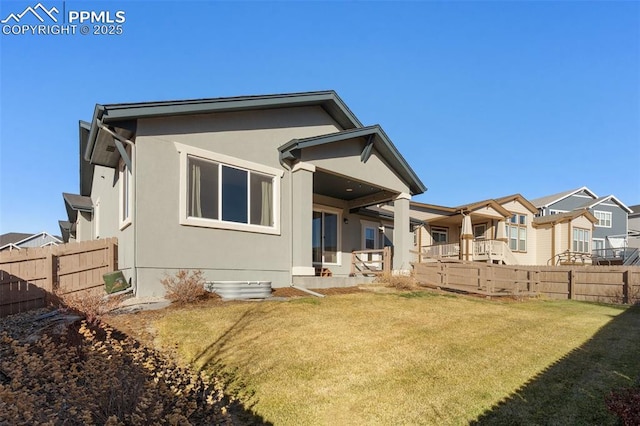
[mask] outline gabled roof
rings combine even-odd
[[[412,195],[420,194],[428,190],[379,125],[375,125],[318,136],[300,139],[294,139],[279,147],[281,160],[293,160],[300,159],[300,151],[305,148],[344,141],[361,137],[366,138],[372,143],[368,143],[361,155],[361,161],[366,162],[371,154],[373,147],[377,151],[404,181],[409,187]]]
[[[511,213],[502,206],[497,200],[490,199],[480,201],[455,207],[455,210],[458,211],[472,212],[480,208],[490,207],[497,211],[497,212],[505,217],[511,216]]]
[[[25,239],[29,237],[33,234],[26,233],[22,233],[10,232],[12,233],[7,233],[0,235],[0,247],[10,244],[14,244]]]
[[[88,137],[90,132],[91,124],[84,121],[79,121],[78,127],[79,143],[79,166],[80,178],[80,195],[88,196],[91,192],[91,187],[93,179],[94,170],[94,166],[83,157],[88,144]]]
[[[497,202],[502,205],[502,204],[513,201],[518,201],[530,211],[537,214],[538,210],[535,205],[520,194],[513,194],[507,196],[501,197],[496,199]]]
[[[592,213],[585,209],[578,209],[570,212],[556,214],[537,217],[533,218],[533,226],[553,225],[559,223],[568,222],[578,217],[583,216],[593,223],[597,223],[598,221]]]
[[[640,217],[640,204],[636,205],[629,206],[629,208],[633,211],[629,215],[630,218]]]
[[[415,202],[411,202],[411,207],[440,211],[444,213],[449,213],[448,216],[452,216],[461,212],[462,211],[471,212],[480,208],[489,207],[494,208],[498,213],[503,215],[505,218],[511,216],[511,212],[502,205],[511,201],[517,200],[529,210],[533,213],[537,213],[537,209],[525,198],[519,194],[510,195],[494,199],[488,199],[474,202],[453,207],[449,207]]]
[[[558,193],[538,198],[531,200],[531,204],[538,208],[546,207],[580,192],[584,191],[591,195],[594,199],[597,198],[597,195],[585,186],[579,188]]]
[[[628,213],[633,213],[633,210],[628,207],[623,203],[617,199],[614,195],[607,195],[609,196],[600,197],[594,200],[589,201],[579,208],[592,208],[598,205],[607,201],[612,201]]]
[[[65,243],[69,241],[71,235],[74,235],[76,231],[76,224],[68,221],[64,221],[60,220],[62,221],[58,221],[59,226],[62,236],[62,238]]]
[[[93,213],[93,204],[91,198],[87,196],[83,196],[75,194],[63,193],[63,197],[69,220],[72,223],[76,223],[78,211]]]
[[[28,236],[19,241],[15,242],[14,244],[18,246],[19,246],[27,242],[36,238],[48,236],[52,239],[60,243],[62,243],[62,241],[60,237],[52,235],[45,231],[42,232],[34,234],[27,234]]]
[[[94,152],[101,124],[112,124],[117,127],[120,123],[126,133],[135,133],[135,120],[143,118],[150,118],[185,115],[205,114],[219,112],[230,112],[312,106],[321,106],[343,129],[350,129],[363,127],[361,123],[340,98],[334,90],[324,91],[266,95],[167,101],[96,105],[87,140],[84,155],[85,160],[94,162]],[[100,164],[111,167],[115,167],[117,159],[117,152],[112,157],[102,160]],[[113,138],[108,137],[99,140],[107,141]]]

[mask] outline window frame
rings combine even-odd
[[[512,216],[505,222],[505,234],[507,239],[507,243],[510,250],[515,253],[527,253],[528,237],[529,234],[528,229],[528,218],[526,214],[518,213],[512,213]],[[522,232],[524,230],[524,238],[521,238]]]
[[[281,235],[281,216],[280,212],[281,196],[281,179],[284,174],[283,170],[261,164],[195,147],[174,142],[175,147],[179,154],[179,167],[180,171],[179,186],[179,225],[231,230],[276,235]],[[188,201],[189,175],[188,171],[189,157],[193,157],[206,161],[218,163],[221,169],[225,166],[247,172],[248,185],[250,186],[250,180],[251,172],[271,177],[273,185],[273,226],[267,226],[251,224],[249,215],[246,223],[234,222],[217,219],[204,218],[189,216],[188,209]],[[248,191],[247,201],[250,211],[250,192]],[[220,198],[219,205],[221,210],[222,202]],[[221,180],[218,185],[219,190],[222,184]]]
[[[592,248],[591,231],[588,229],[577,227],[572,227],[572,251],[578,253],[585,253],[589,254],[592,252]],[[582,250],[579,249],[582,244]],[[582,238],[579,237],[582,233]]]
[[[342,266],[342,238],[343,210],[322,205],[313,204],[312,213],[320,213],[321,217],[323,234],[325,229],[324,228],[325,214],[331,214],[336,216],[336,246],[336,258],[337,262],[326,262],[324,256],[325,248],[323,235],[320,236],[320,251],[321,261],[316,261],[312,259],[312,263],[314,267],[331,266]],[[312,250],[313,248],[313,241],[312,243]]]
[[[594,215],[598,221],[594,226],[596,227],[607,228],[612,228],[612,222],[613,216],[612,212],[596,210],[595,209],[593,213]],[[607,215],[608,217],[608,225],[606,224],[607,220]],[[601,220],[601,216],[603,216],[606,218],[602,219]],[[604,220],[604,224],[600,223]]]
[[[432,245],[444,244],[448,244],[449,243],[448,232],[448,228],[435,227],[431,227],[430,230],[430,234],[432,241]],[[444,234],[445,238],[445,242],[443,242],[438,241],[437,243],[433,237],[434,232],[440,234]]]
[[[123,230],[129,226],[132,222],[131,205],[132,207],[132,173],[126,165],[123,159],[120,159],[118,171],[119,175],[118,177],[119,183],[119,211],[118,215],[119,219],[119,229]],[[125,196],[126,198],[126,215],[124,214],[125,204]]]

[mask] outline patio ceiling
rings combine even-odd
[[[349,201],[349,208],[353,209],[381,203],[392,200],[397,194],[366,182],[356,180],[350,177],[346,177],[324,171],[318,169],[314,174],[313,179],[313,187],[314,193],[338,199]]]

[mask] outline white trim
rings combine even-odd
[[[311,266],[310,267],[306,266],[293,266],[292,269],[292,275],[297,276],[315,276],[315,268]]]
[[[175,147],[179,154],[179,221],[180,225],[250,232],[275,235],[280,235],[281,213],[280,209],[281,199],[281,179],[284,173],[283,171],[275,168],[222,154],[174,142]],[[188,156],[196,157],[206,160],[217,162],[222,166],[228,166],[273,177],[273,226],[264,226],[247,223],[241,223],[225,221],[218,219],[201,218],[188,216],[187,207],[188,169]],[[218,193],[221,194],[222,179],[218,180]],[[219,203],[219,210],[223,203]],[[222,217],[220,210],[218,216]]]
[[[569,192],[559,198],[556,199],[545,204],[540,206],[541,207],[548,207],[551,205],[564,199],[574,195],[580,197],[596,199],[598,198],[596,194],[585,186],[584,186],[580,188]],[[586,191],[591,194],[592,194],[593,197],[589,197],[584,195],[579,195],[578,193],[582,191]],[[543,198],[547,198],[545,197],[540,197]]]
[[[296,172],[300,170],[303,170],[311,172],[315,172],[316,170],[316,166],[310,163],[300,161],[293,166],[292,171],[292,172]]]
[[[603,228],[611,228],[612,226],[613,220],[613,216],[612,212],[596,210],[593,211],[593,215],[597,220],[597,221],[594,225],[594,227]],[[599,224],[601,220],[598,216],[599,215],[605,216],[605,222],[606,220],[606,216],[608,216],[608,219],[609,225],[601,225]]]
[[[94,208],[94,217],[93,215],[94,223],[93,229],[94,235],[94,239],[99,239],[100,237],[100,212],[101,208],[100,207],[101,201],[99,196],[96,200]]]
[[[394,200],[404,199],[411,200],[411,194],[402,192],[396,196]]]
[[[383,230],[384,228],[380,222],[369,221],[361,219],[361,250],[367,250],[366,245],[366,229],[369,228],[374,230],[374,250],[380,249],[381,242],[380,237],[381,226]]]
[[[125,161],[121,157],[118,169],[119,177],[119,192],[118,196],[119,200],[119,209],[118,213],[119,223],[119,229],[123,230],[129,226],[132,222],[131,208],[133,199],[132,194],[132,172],[128,168]],[[127,179],[127,196],[128,200],[127,216],[123,218],[123,205],[124,199],[123,195],[124,187],[124,177],[126,173]]]
[[[262,164],[214,152],[175,142],[174,143],[177,151],[182,155],[190,155],[199,157],[228,165],[246,169],[282,178],[284,171],[280,169],[275,168]]]

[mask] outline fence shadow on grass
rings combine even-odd
[[[476,425],[553,424],[583,424],[614,425],[618,424],[617,418],[606,409],[605,397],[612,389],[633,386],[640,378],[640,305],[628,309],[616,316],[583,345],[575,349],[532,379],[511,395],[470,423]]]
[[[273,423],[266,422],[259,416],[254,413],[254,408],[259,401],[253,389],[247,386],[238,372],[253,363],[261,355],[257,350],[251,353],[243,352],[247,355],[241,360],[241,365],[231,369],[224,361],[225,356],[250,345],[254,337],[245,331],[257,321],[264,318],[264,314],[273,309],[267,305],[257,304],[247,310],[215,340],[191,360],[191,365],[200,365],[200,371],[214,372],[223,381],[223,390],[225,394],[234,395],[241,400],[245,415],[240,419],[251,425],[269,425]],[[242,340],[238,340],[238,336],[243,336]]]

